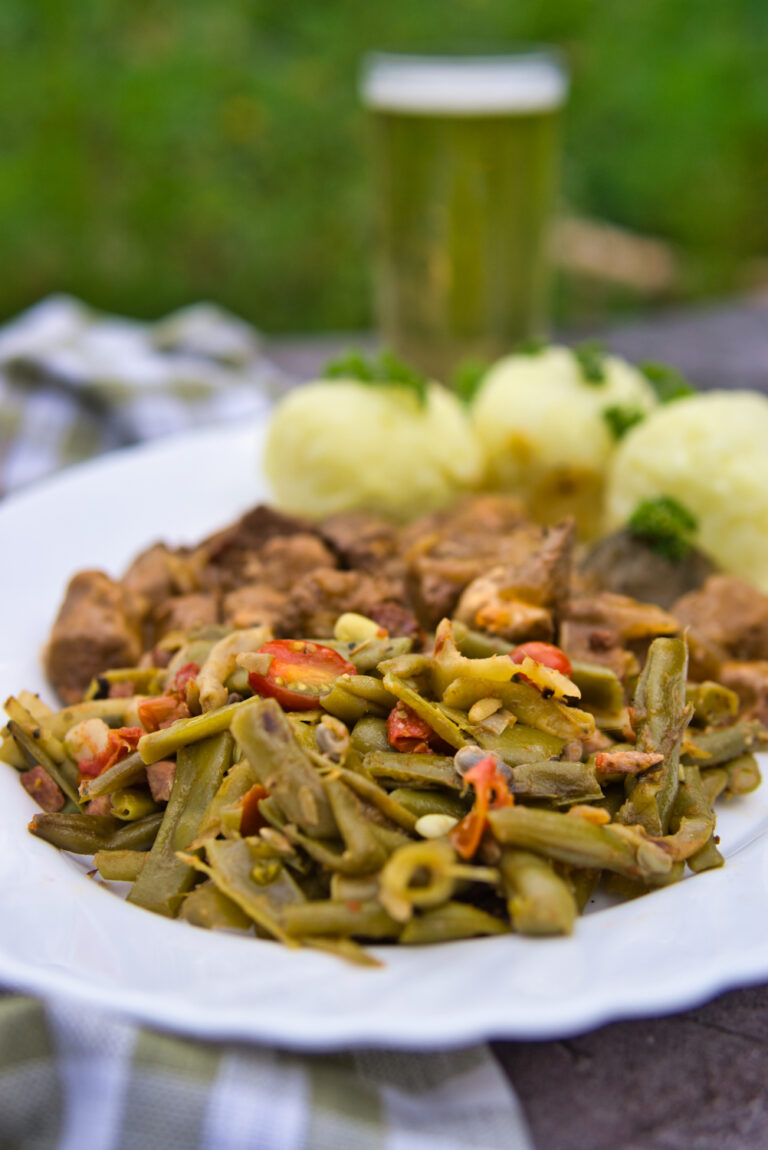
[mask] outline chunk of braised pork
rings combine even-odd
[[[554,637],[558,618],[568,599],[575,522],[569,519],[551,528],[541,528],[528,525],[513,532],[507,538],[509,551],[514,557],[478,576],[463,591],[455,610],[455,617],[473,628],[490,632],[513,642],[529,639],[550,639]]]
[[[253,583],[236,589],[225,595],[222,604],[222,622],[237,628],[250,627],[263,623],[275,629],[283,617],[288,596],[286,592],[279,591],[262,583]]]
[[[172,632],[187,632],[197,627],[206,626],[217,623],[219,614],[217,596],[211,592],[194,592],[189,594],[172,597],[166,600],[157,607],[152,615],[156,641]]]
[[[590,596],[576,596],[570,599],[564,611],[559,634],[559,644],[572,661],[593,662],[608,666],[622,681],[637,670],[637,658],[642,662],[650,642],[656,637],[677,635],[681,629],[676,619],[669,613],[654,604],[641,603],[629,597],[611,592],[600,592]]]
[[[354,511],[342,513],[328,517],[319,524],[319,531],[338,558],[343,567],[377,572],[385,563],[397,555],[399,542],[397,528],[392,522],[372,513]]]
[[[729,660],[721,664],[719,678],[722,683],[736,692],[739,697],[743,710],[743,717],[757,720],[768,726],[768,660],[741,661]]]
[[[146,612],[157,606],[173,595],[191,593],[197,589],[197,581],[194,567],[181,551],[168,548],[164,543],[160,542],[142,552],[134,559],[121,580],[123,587],[136,597]]]
[[[70,582],[53,628],[45,656],[45,667],[50,682],[64,703],[69,704],[79,701],[93,678],[110,668],[136,665],[142,650],[139,607],[134,597],[128,590],[100,570],[84,570],[75,575]]]
[[[271,540],[301,534],[317,535],[312,523],[291,516],[285,515],[265,505],[258,505],[241,517],[237,522],[204,540],[194,551],[193,560],[200,569],[200,586],[228,592],[254,579],[254,566],[259,564],[262,551]]]
[[[750,584],[733,575],[714,575],[708,579],[701,588],[682,597],[672,606],[672,612],[700,645],[715,660],[731,659],[743,661],[756,660],[768,660],[768,597]]]
[[[378,609],[387,604],[404,605],[399,602],[396,585],[361,571],[342,571],[328,568],[317,570],[298,581],[286,602],[283,616],[276,627],[283,636],[332,637],[335,623],[340,614],[351,611],[374,618]]]
[[[681,559],[671,559],[661,554],[643,539],[624,529],[604,537],[587,549],[579,565],[579,576],[584,592],[607,590],[667,608],[683,595],[700,587],[717,569],[713,561],[697,549],[692,549]]]

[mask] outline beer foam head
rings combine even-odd
[[[427,57],[381,54],[370,55],[365,62],[361,84],[362,101],[372,109],[415,114],[444,115],[499,115],[550,110],[562,104],[568,91],[566,74],[553,55],[533,52],[529,54],[488,57]]]

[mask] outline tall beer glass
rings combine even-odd
[[[565,73],[553,54],[537,52],[500,57],[420,57],[374,54],[364,64],[361,91],[373,128],[378,244],[376,291],[380,334],[387,345],[426,372],[446,382],[463,360],[489,360],[509,350],[523,338],[544,334],[548,319],[547,243],[556,179],[560,112],[568,89]]]

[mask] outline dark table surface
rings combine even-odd
[[[768,986],[733,991],[684,1014],[658,1019],[621,1021],[565,1041],[497,1042],[494,1048],[525,1109],[538,1150],[761,1150],[768,1147],[768,990]],[[633,360],[660,360],[672,364],[700,388],[753,388],[768,392],[768,298],[681,310],[598,334],[609,348]],[[362,342],[358,335],[272,340],[267,350],[295,378],[312,378],[326,359],[344,347]]]

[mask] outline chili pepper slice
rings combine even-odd
[[[487,825],[488,811],[514,804],[514,797],[509,791],[506,779],[500,770],[495,759],[489,755],[482,759],[464,774],[464,778],[473,785],[475,792],[475,803],[469,813],[457,824],[450,836],[453,847],[462,858],[469,859],[476,853]]]

